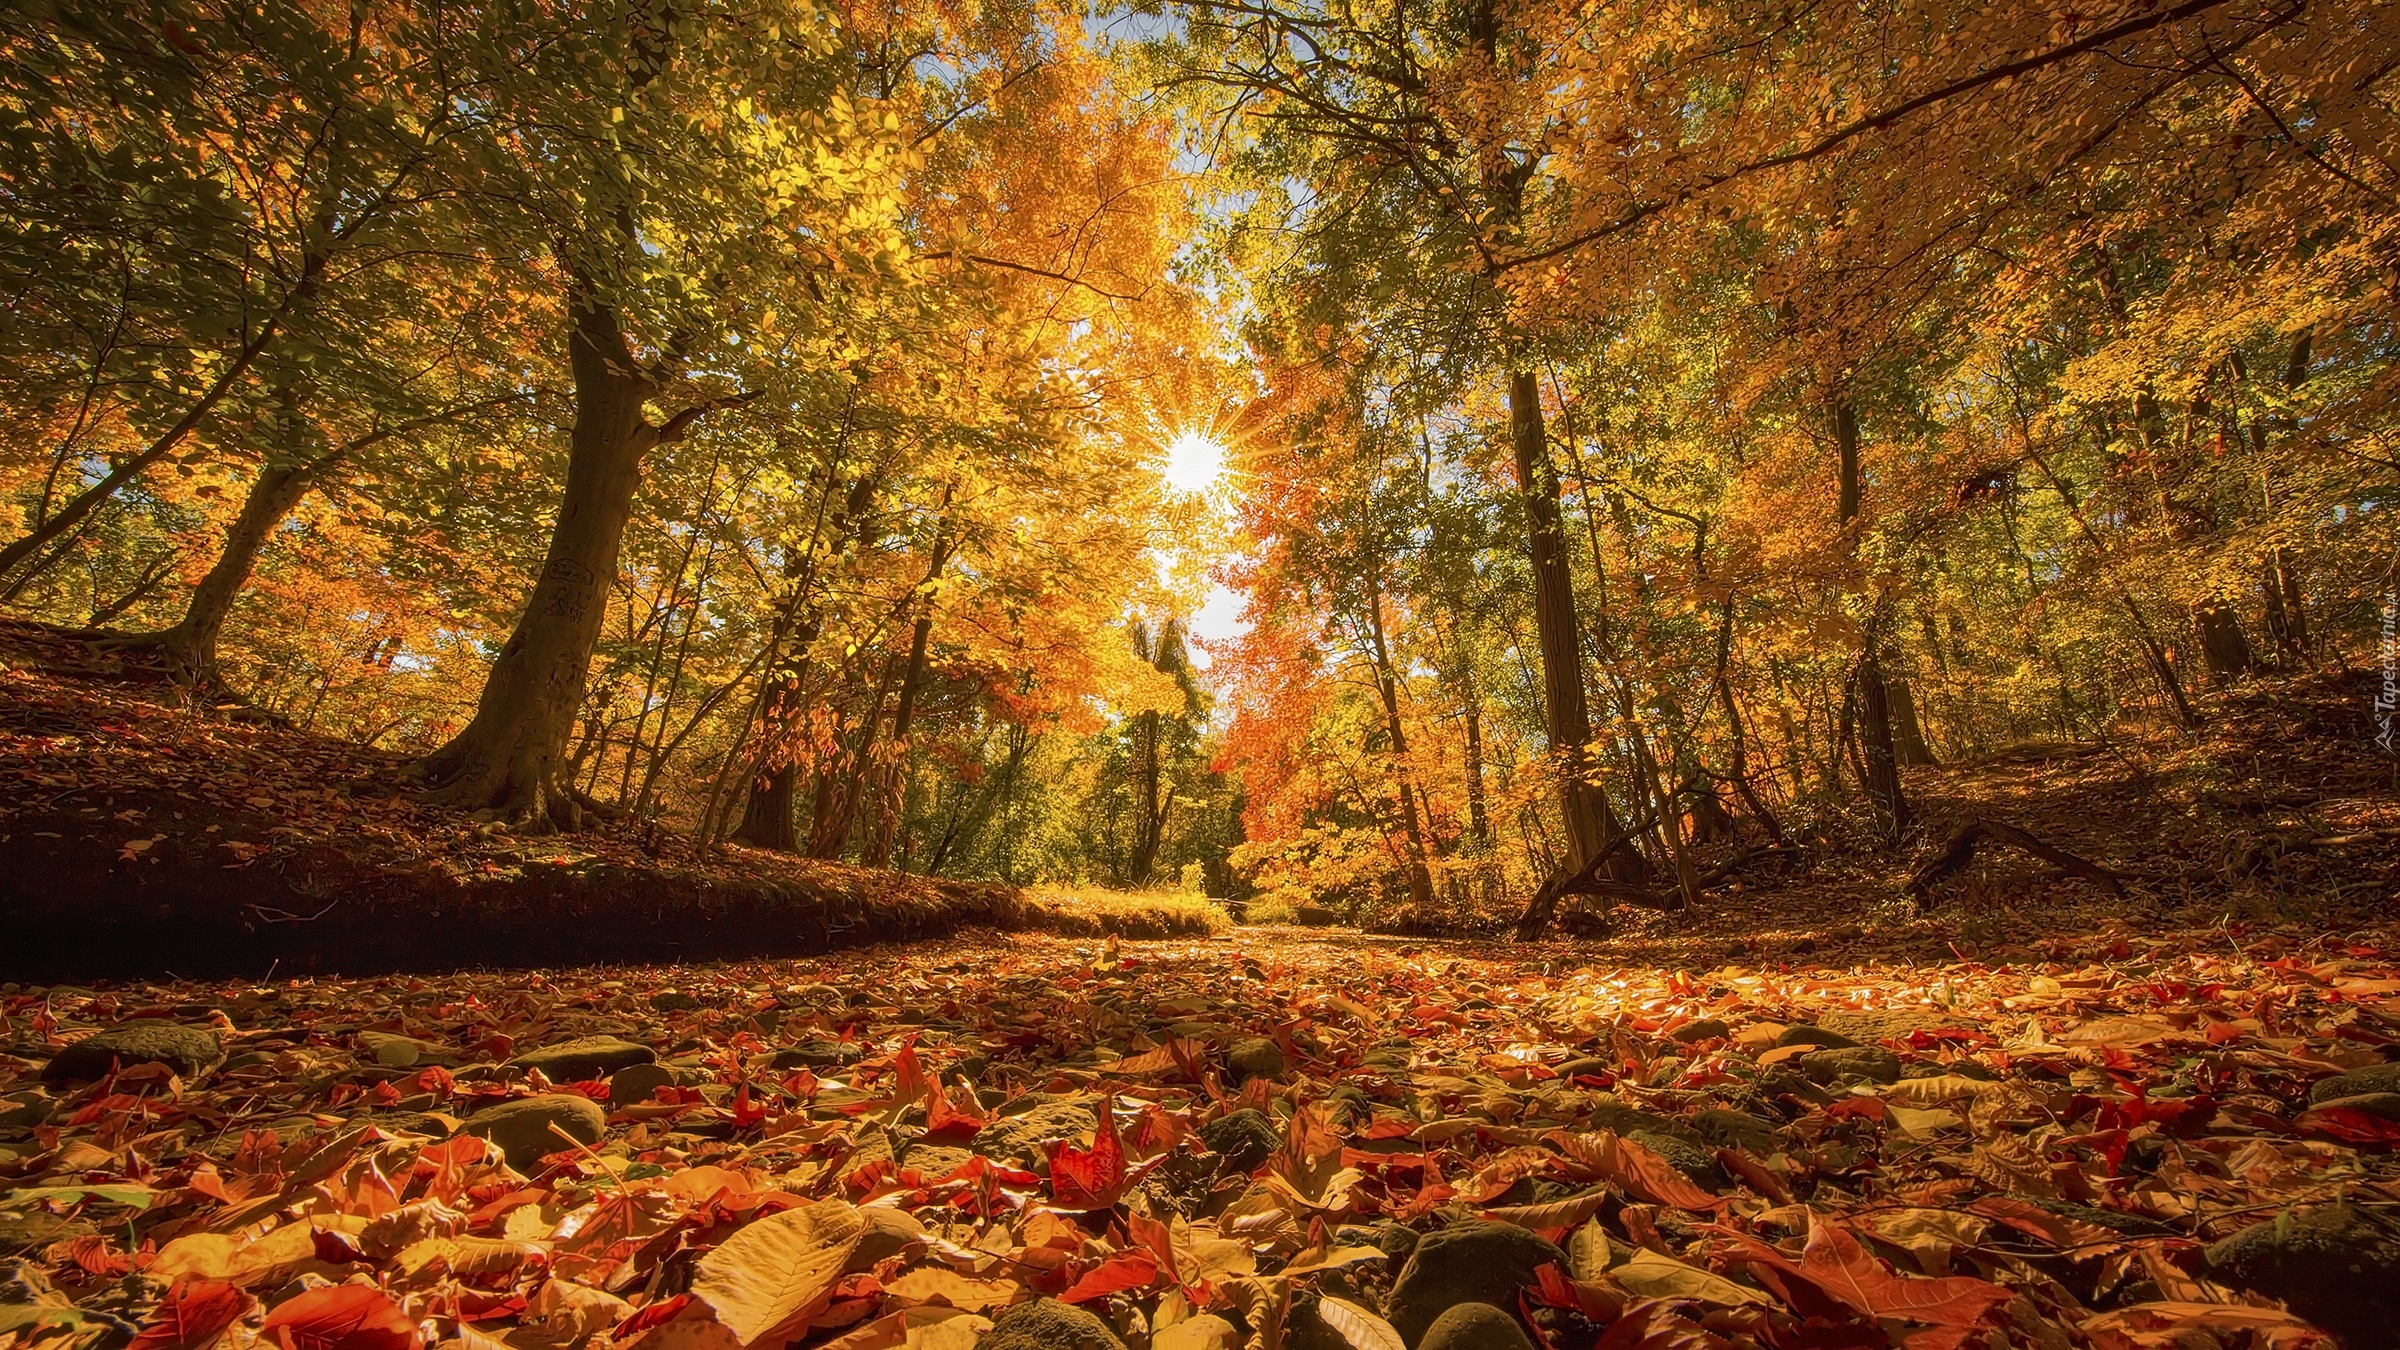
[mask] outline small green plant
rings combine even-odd
[[[1299,923],[1298,908],[1288,899],[1277,897],[1255,899],[1244,909],[1244,923],[1254,925],[1289,925]]]
[[[1103,888],[1042,885],[1030,888],[1025,894],[1046,929],[1070,936],[1112,936],[1142,938],[1210,935],[1230,928],[1233,920],[1223,906],[1200,895],[1178,890],[1116,891]]]

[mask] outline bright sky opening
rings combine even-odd
[[[1167,459],[1162,475],[1168,486],[1179,494],[1196,495],[1205,493],[1216,485],[1226,469],[1227,452],[1222,444],[1200,431],[1187,430],[1178,434],[1166,447]]]

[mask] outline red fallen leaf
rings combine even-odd
[[[470,1215],[468,1223],[470,1228],[481,1228],[496,1221],[510,1211],[528,1204],[538,1203],[550,1197],[551,1192],[545,1185],[508,1190],[485,1202]]]
[[[2083,1256],[2095,1255],[2098,1249],[2121,1245],[2122,1238],[2097,1224],[2065,1218],[2017,1196],[1987,1195],[1976,1199],[1966,1207],[1970,1212],[1999,1221],[2059,1248]]]
[[[1830,1298],[1866,1316],[1927,1324],[1953,1334],[1911,1333],[1900,1338],[1912,1350],[1943,1350],[1960,1342],[1963,1332],[1983,1325],[2012,1296],[2007,1289],[1966,1275],[1932,1278],[1897,1275],[1871,1254],[1847,1228],[1812,1214],[1809,1238],[1798,1263],[1757,1239],[1722,1228],[1716,1230],[1734,1238],[1742,1257],[1805,1281]]]
[[[1725,1338],[1678,1315],[1670,1304],[1664,1300],[1642,1299],[1628,1304],[1594,1346],[1594,1350],[1718,1350],[1733,1344]]]
[[[986,1123],[980,1115],[953,1104],[937,1079],[925,1085],[928,1104],[927,1137],[945,1142],[964,1142],[980,1132]]]
[[[132,1255],[115,1249],[106,1235],[85,1234],[51,1246],[43,1254],[53,1261],[67,1260],[89,1274],[112,1278],[124,1275],[138,1263]]]
[[[1193,1136],[1193,1132],[1182,1115],[1168,1112],[1154,1103],[1145,1107],[1137,1121],[1133,1134],[1133,1145],[1143,1156],[1170,1151],[1182,1140]]]
[[[2303,1113],[2295,1122],[2297,1129],[2325,1134],[2348,1143],[2365,1143],[2386,1144],[2400,1141],[2400,1122],[2347,1107],[2318,1107]]]
[[[311,1235],[315,1259],[333,1265],[339,1265],[368,1262],[369,1258],[349,1242],[345,1235],[334,1229],[317,1228],[312,1230]]]
[[[694,1302],[694,1295],[685,1292],[649,1305],[635,1312],[617,1325],[611,1332],[611,1340],[621,1343],[627,1342],[641,1332],[673,1320]]]
[[[1829,1120],[1835,1121],[1854,1118],[1886,1123],[1890,1120],[1889,1110],[1883,1100],[1875,1097],[1849,1097],[1834,1103],[1824,1108],[1824,1115]]]
[[[248,1310],[251,1298],[233,1283],[188,1279],[176,1282],[129,1345],[128,1350],[205,1350]]]
[[[1544,1140],[1560,1148],[1581,1180],[1611,1180],[1649,1201],[1687,1210],[1707,1212],[1718,1210],[1727,1202],[1708,1193],[1663,1158],[1643,1146],[1605,1129],[1581,1135],[1558,1129],[1543,1136]]]
[[[764,1121],[768,1113],[764,1106],[753,1103],[749,1084],[745,1082],[737,1085],[735,1097],[731,1108],[734,1125],[739,1129],[747,1129]]]
[[[925,1095],[929,1082],[915,1051],[916,1036],[912,1034],[903,1042],[895,1056],[895,1080],[893,1096],[894,1105],[910,1103]]]
[[[455,1296],[456,1315],[461,1322],[495,1321],[520,1316],[526,1309],[526,1299],[523,1294],[510,1291],[489,1291],[461,1288]]]
[[[1756,1192],[1780,1205],[1792,1204],[1792,1198],[1788,1190],[1779,1179],[1758,1160],[1740,1148],[1719,1148],[1714,1154],[1721,1167],[1739,1178]]]
[[[1076,1303],[1128,1290],[1145,1288],[1156,1281],[1160,1269],[1150,1252],[1138,1250],[1117,1254],[1087,1272],[1059,1297],[1065,1302]]]
[[[1127,1182],[1126,1160],[1115,1128],[1110,1097],[1102,1096],[1097,1112],[1098,1120],[1093,1148],[1087,1150],[1063,1140],[1052,1145],[1050,1157],[1053,1200],[1060,1208],[1070,1210],[1093,1210],[1112,1207],[1122,1194]]]
[[[260,1330],[284,1350],[417,1350],[417,1328],[379,1289],[364,1285],[335,1285],[300,1293],[269,1312]]]
[[[1594,1322],[1607,1322],[1618,1317],[1626,1305],[1617,1293],[1597,1283],[1572,1280],[1564,1273],[1554,1261],[1540,1266],[1536,1272],[1537,1284],[1534,1294],[1543,1303],[1553,1307],[1575,1309]]]

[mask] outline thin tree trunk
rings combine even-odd
[[[878,868],[888,865],[905,802],[908,776],[909,741],[915,706],[924,677],[933,619],[929,602],[914,624],[908,660],[895,706],[888,763],[881,774],[877,819],[860,861],[863,866]]]
[[[1398,701],[1397,679],[1392,666],[1384,630],[1380,577],[1371,571],[1369,576],[1368,613],[1376,685],[1385,716],[1403,815],[1404,834],[1408,848],[1406,874],[1414,926],[1423,931],[1432,925],[1434,901],[1425,834],[1413,786],[1406,732]]]
[[[1894,747],[1889,696],[1880,659],[1880,616],[1871,604],[1856,678],[1858,725],[1862,738],[1862,776],[1875,818],[1876,835],[1887,847],[1897,845],[1909,826],[1909,810],[1898,772],[1898,755]],[[1846,396],[1838,397],[1833,413],[1839,472],[1837,516],[1846,533],[1860,513],[1863,496],[1859,464],[1859,432],[1854,408]]]
[[[900,661],[886,654],[881,675],[848,760],[827,767],[821,775],[807,854],[825,860],[839,859],[847,849],[877,751],[887,701]]]
[[[1547,739],[1557,762],[1559,804],[1571,856],[1565,865],[1570,872],[1608,848],[1621,830],[1607,801],[1595,782],[1589,747],[1592,735],[1582,676],[1572,582],[1563,549],[1557,478],[1549,456],[1538,387],[1531,371],[1516,371],[1508,376],[1511,437],[1519,488],[1526,510]],[[1548,926],[1557,896],[1542,888],[1520,917],[1515,935],[1522,941],[1538,939]],[[1648,870],[1632,850],[1618,850],[1603,870],[1610,879],[1638,886],[1648,881]]]
[[[2114,557],[2083,515],[2081,502],[2071,488],[2049,465],[2045,456],[2033,448],[2028,434],[2028,455],[2045,478],[2116,585],[2118,602],[2132,623],[2147,666],[2159,688],[2168,698],[2172,717],[2178,727],[2189,731],[2202,722],[2188,698],[2179,675],[2156,634],[2150,620],[2123,582],[2115,577]]]
[[[304,261],[302,279],[178,420],[143,449],[114,467],[102,480],[83,491],[20,538],[0,548],[0,576],[6,576],[51,541],[73,529],[132,480],[170,455],[247,375],[250,368],[273,341],[294,306],[305,301],[314,291],[326,259],[313,253]]]
[[[768,729],[751,775],[752,786],[735,839],[751,846],[792,853],[799,849],[795,815],[798,764],[793,743],[803,711],[802,697],[815,643],[824,623],[814,599],[814,589],[826,566],[845,555],[857,531],[863,530],[876,487],[874,474],[863,473],[853,480],[832,521],[830,552],[821,565],[814,546],[855,421],[858,389],[853,385],[833,454],[829,457],[806,550],[787,550],[782,570],[794,586],[786,610],[796,630],[778,669],[770,671],[761,711]]]
[[[1672,796],[1664,789],[1647,735],[1637,736],[1635,752],[1649,795],[1653,801],[1669,858],[1676,874],[1683,907],[1686,911],[1696,910],[1700,903],[1700,886],[1696,872],[1687,853]]]
[[[1788,842],[1777,819],[1760,798],[1749,779],[1746,725],[1734,693],[1730,665],[1734,618],[1733,599],[1729,596],[1724,602],[1719,633],[1718,666],[1716,686],[1726,714],[1731,740],[1731,758],[1728,775],[1736,791],[1759,824],[1779,846]]]
[[[1887,685],[1895,750],[1899,764],[1910,767],[1931,767],[1939,764],[1926,740],[1911,686],[1906,681],[1892,680]]]
[[[225,622],[251,574],[269,536],[314,487],[327,463],[323,461],[270,463],[261,466],[228,533],[221,555],[194,589],[183,617],[171,628],[151,638],[167,656],[176,681],[203,697],[214,698],[231,693],[219,673],[217,647]]]
[[[2220,686],[2234,682],[2256,671],[2260,667],[2241,626],[2239,616],[2230,605],[2211,600],[2194,607],[2194,621],[2197,638],[2212,681]]]

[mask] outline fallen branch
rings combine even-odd
[[[1958,829],[1935,855],[1914,870],[1905,888],[1921,912],[1932,908],[1927,896],[1933,884],[1965,868],[1981,842],[2014,846],[2051,864],[2067,875],[2094,881],[2115,896],[2125,894],[2120,875],[2077,855],[2061,850],[2023,829],[1996,821],[1973,820]]]

